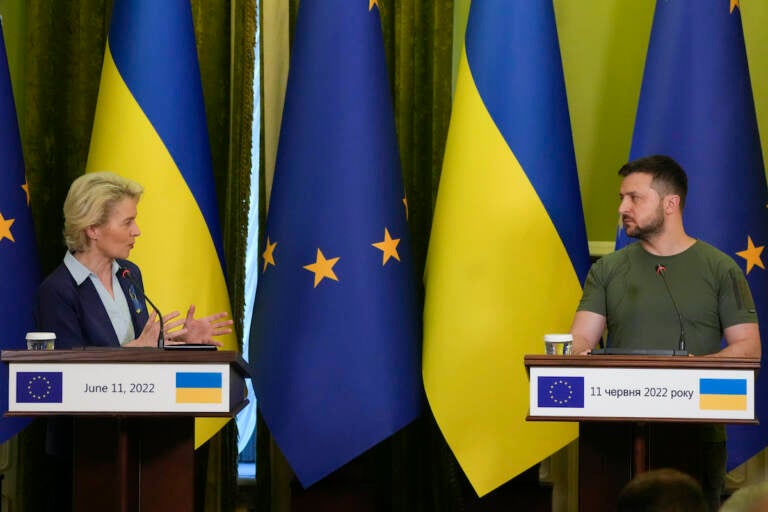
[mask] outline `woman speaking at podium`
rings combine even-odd
[[[39,288],[35,312],[36,329],[56,333],[56,349],[93,346],[102,347],[155,347],[162,344],[182,344],[190,342],[221,346],[213,337],[230,333],[232,322],[224,312],[194,319],[194,306],[190,306],[186,318],[181,318],[178,311],[166,314],[161,324],[156,312],[148,313],[141,274],[138,267],[127,259],[140,232],[136,222],[137,205],[144,189],[137,183],[109,172],[87,173],[72,183],[64,203],[64,239],[67,249],[63,262],[45,279]],[[72,498],[72,425],[66,418],[50,418],[46,434],[47,469],[50,473],[52,486],[46,498],[46,510],[69,511]]]
[[[183,344],[188,342],[221,346],[213,337],[231,333],[232,320],[223,312],[196,319],[194,315],[195,308],[192,304],[183,319],[177,310],[164,315],[161,323],[156,311],[148,312],[140,269],[127,259],[140,233],[136,220],[138,202],[144,189],[138,183],[109,172],[99,172],[82,175],[72,183],[64,203],[64,238],[67,248],[63,262],[44,280],[39,289],[35,311],[36,329],[56,333],[56,348],[74,348],[88,346],[119,347],[156,347],[163,331],[162,344]]]

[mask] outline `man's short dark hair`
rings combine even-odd
[[[623,177],[639,172],[649,174],[653,177],[652,186],[662,197],[668,194],[674,194],[680,196],[680,210],[684,208],[688,187],[687,175],[683,169],[676,161],[669,157],[664,155],[654,155],[641,158],[628,162],[619,170],[618,174]]]
[[[708,507],[701,486],[693,477],[674,469],[656,469],[638,475],[623,488],[618,497],[617,512],[708,512]]]

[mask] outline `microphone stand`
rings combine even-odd
[[[663,281],[668,294],[672,302],[675,311],[677,315],[680,327],[680,333],[678,349],[679,353],[676,352],[675,355],[687,355],[686,344],[686,336],[685,327],[682,316],[670,288],[668,282],[665,277],[666,267],[660,264],[655,264],[655,272],[661,277]]]

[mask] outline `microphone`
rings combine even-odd
[[[151,300],[147,297],[142,288],[134,278],[129,269],[122,266],[117,272],[125,279],[128,279],[133,286],[139,290],[145,300],[146,300],[158,315],[160,326],[160,330],[157,345],[158,348],[164,348],[164,324],[162,315],[159,310]]]
[[[655,264],[655,272],[660,276],[663,281],[668,294],[672,302],[675,311],[678,317],[680,328],[679,351],[683,353],[679,355],[685,355],[686,351],[686,334],[683,319],[665,276],[666,271],[666,267],[660,264]]]

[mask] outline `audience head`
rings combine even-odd
[[[720,510],[722,512],[759,512],[768,511],[768,482],[763,482],[750,485],[737,490],[731,496],[723,505]]]
[[[697,481],[689,475],[673,469],[656,469],[638,475],[623,488],[619,495],[616,512],[709,512],[701,487]]]

